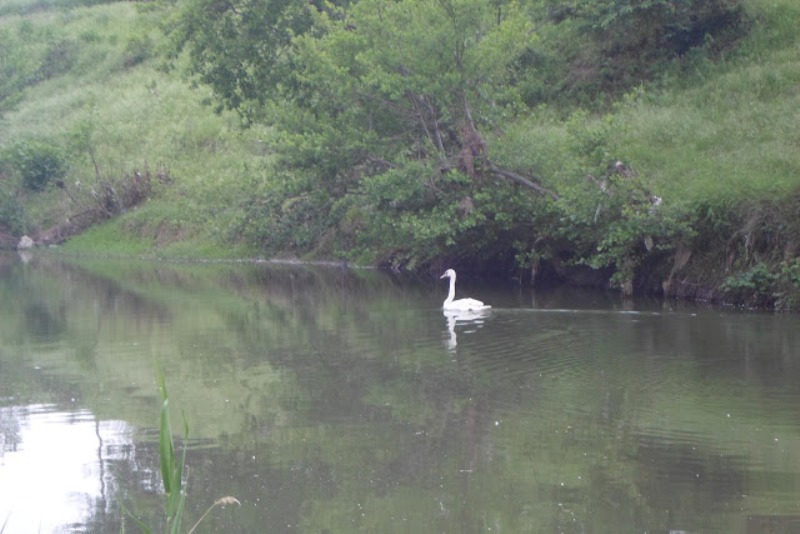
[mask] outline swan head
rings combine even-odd
[[[444,273],[440,278],[441,279],[448,278],[455,279],[456,277],[456,272],[452,269],[447,269]]]

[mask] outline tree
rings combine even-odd
[[[167,26],[173,42],[173,55],[187,49],[190,59],[190,71],[200,82],[211,87],[220,101],[222,107],[237,110],[251,120],[258,116],[266,101],[280,93],[279,86],[285,82],[291,69],[291,45],[294,38],[312,30],[315,12],[336,5],[322,0],[201,0],[182,4]]]
[[[644,196],[638,185],[622,187],[612,202],[604,191],[587,181],[587,173],[605,173],[619,156],[604,148],[564,147],[559,172],[538,176],[535,153],[544,149],[512,139],[508,125],[530,113],[532,87],[537,86],[538,28],[551,0],[526,3],[513,0],[362,0],[356,2],[302,3],[297,0],[204,0],[185,9],[175,33],[182,46],[189,49],[193,71],[220,96],[222,105],[238,110],[247,118],[274,125],[279,150],[276,172],[249,201],[241,232],[272,250],[304,252],[315,250],[319,255],[359,254],[397,264],[466,258],[472,263],[539,256],[532,248],[542,234],[591,257],[615,220],[624,226],[602,250],[611,250],[591,265],[634,264],[630,250],[641,248],[640,211],[625,217],[625,202]],[[678,35],[672,25],[692,20],[692,13],[715,12],[694,0],[656,0],[643,4],[627,0],[571,0],[561,15],[550,14],[550,50],[582,28],[582,41],[612,42],[614,29],[631,30],[617,39],[621,43],[638,43],[636,30],[654,14],[661,16],[653,27],[667,28],[667,35]],[[526,151],[527,157],[498,157],[497,144],[512,144]],[[566,36],[555,36],[554,28],[564,20],[571,20]],[[586,160],[584,152],[594,154],[590,168],[574,168]],[[737,0],[715,2],[723,11]],[[613,57],[618,49],[610,45],[602,50]]]
[[[270,121],[281,130],[281,164],[295,177],[293,198],[308,200],[309,196],[320,195],[315,214],[343,230],[358,231],[362,242],[377,239],[386,246],[388,240],[407,252],[413,242],[419,260],[443,252],[456,243],[459,234],[494,219],[493,191],[506,198],[505,188],[521,186],[539,195],[556,198],[542,183],[518,170],[502,168],[490,160],[488,141],[522,106],[513,79],[514,61],[534,44],[536,38],[530,18],[517,2],[489,3],[482,0],[400,0],[363,0],[348,7],[315,12],[314,30],[292,40],[291,68],[280,82],[281,98],[266,110]],[[310,206],[304,202],[291,204],[307,211]]]

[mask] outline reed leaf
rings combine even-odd
[[[158,376],[158,382],[163,401],[160,416],[159,452],[161,473],[166,496],[166,525],[165,532],[169,534],[180,534],[185,507],[184,476],[186,469],[186,456],[187,450],[185,440],[179,461],[176,456],[169,412],[169,405],[167,389],[163,375],[159,371]],[[194,531],[214,507],[232,504],[240,504],[238,500],[229,496],[217,500],[202,516],[191,529],[190,533]],[[123,510],[145,534],[153,534],[152,529],[139,520],[120,503]],[[189,425],[186,416],[182,413],[184,436],[189,436]],[[124,533],[124,522],[121,529]],[[3,534],[4,526],[0,531]]]
[[[144,534],[153,534],[153,530],[147,525],[126,508],[124,504],[120,500],[120,505],[124,514],[131,518],[134,522]],[[124,515],[119,533],[124,534],[125,530],[124,525]],[[1,530],[0,534],[2,534]]]
[[[168,400],[164,392],[165,397],[161,409],[159,449],[161,473],[165,491],[168,495],[172,494],[172,486],[175,458],[169,412]]]

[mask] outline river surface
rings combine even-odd
[[[219,497],[234,496],[241,504],[215,507],[196,532],[334,532],[733,533],[800,532],[800,317],[648,301],[623,302],[616,294],[581,291],[535,292],[512,285],[485,286],[461,276],[457,294],[485,300],[494,306],[485,316],[447,316],[439,309],[447,291],[445,280],[399,280],[379,271],[269,264],[188,264],[82,259],[37,252],[31,255],[0,254],[0,533],[138,531],[128,512],[158,532],[165,528],[165,499],[159,464],[160,374],[166,383],[177,451],[187,450],[185,533]]]

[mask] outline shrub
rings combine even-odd
[[[56,146],[41,142],[33,141],[22,141],[11,147],[4,156],[10,167],[20,176],[23,186],[26,190],[37,192],[45,190],[50,182],[62,179],[67,173],[67,161],[61,150]]]
[[[25,51],[23,44],[13,37],[10,32],[0,29],[0,113],[12,107],[15,102],[20,98],[22,89],[29,74]]]
[[[800,258],[786,259],[771,268],[763,263],[758,263],[747,271],[729,276],[723,283],[721,287],[731,302],[748,306],[759,306],[770,305],[779,310],[795,310],[800,308]]]
[[[62,39],[51,44],[41,60],[39,67],[34,75],[33,82],[38,82],[54,78],[68,72],[75,64],[77,60],[79,48],[75,42],[67,39]]]
[[[566,51],[568,68],[559,72],[561,78],[554,78],[553,83],[577,97],[596,99],[597,93],[619,95],[645,80],[651,79],[661,71],[665,63],[684,57],[691,58],[699,51],[713,57],[728,49],[749,30],[750,24],[741,0],[576,0],[548,0],[550,22],[559,26],[559,31],[552,33],[555,44],[548,45],[557,55],[562,49]]]
[[[0,233],[9,233],[14,236],[18,236],[24,234],[26,230],[25,212],[15,195],[4,187],[0,187]]]
[[[136,37],[129,40],[125,47],[123,61],[123,66],[126,68],[130,68],[142,63],[152,57],[154,53],[154,45],[152,40],[148,37]]]
[[[775,308],[781,310],[795,310],[800,309],[800,258],[795,258],[791,260],[786,260],[780,264],[776,277],[776,290],[774,294],[776,299]]]

